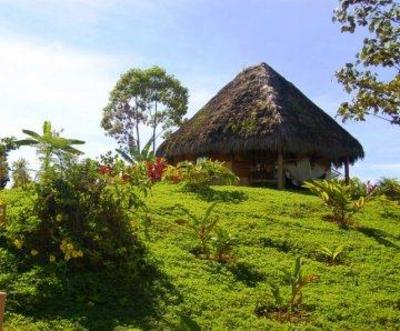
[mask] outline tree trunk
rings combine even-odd
[[[284,167],[283,154],[281,150],[278,153],[277,165],[278,177],[278,189],[284,189],[285,184],[284,181],[285,180],[284,175]]]
[[[350,176],[349,167],[350,161],[349,163],[349,158],[346,158],[344,166],[345,170],[345,182],[347,185],[350,184]]]
[[[136,116],[136,124],[135,122],[136,131],[137,149],[140,153],[141,149],[140,142],[139,123],[139,105],[138,107],[137,97],[135,98]]]
[[[153,153],[155,153],[156,143],[156,135],[157,119],[157,102],[155,102],[155,110],[153,118]]]
[[[3,322],[5,306],[6,298],[6,293],[4,292],[0,292],[0,331],[3,330]]]

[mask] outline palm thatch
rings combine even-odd
[[[358,159],[364,157],[364,151],[360,143],[293,85],[265,63],[245,69],[216,94],[205,106],[165,141],[159,148],[157,154],[168,158],[185,155],[203,156],[208,154],[253,153],[267,153],[274,154],[281,150],[286,155],[314,155],[325,158],[337,165],[342,164],[347,158],[352,164]]]

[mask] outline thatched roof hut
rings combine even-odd
[[[237,75],[234,80],[221,89],[208,103],[160,146],[157,153],[174,162],[184,159],[191,159],[204,156],[214,157],[222,155],[229,156],[221,159],[233,161],[238,154],[242,160],[247,157],[262,156],[276,160],[279,154],[286,160],[291,160],[306,157],[322,159],[337,166],[350,163],[352,164],[357,160],[364,157],[364,151],[359,142],[309,99],[298,89],[273,69],[265,63],[247,68]]]

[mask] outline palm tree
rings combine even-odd
[[[30,176],[28,167],[28,163],[25,159],[21,158],[12,163],[12,171],[13,187],[23,187],[30,183],[32,180],[31,176]]]
[[[60,162],[62,162],[62,158],[68,155],[78,155],[83,154],[82,152],[72,146],[73,145],[80,145],[86,143],[80,140],[74,139],[69,139],[61,137],[59,132],[52,130],[51,122],[45,121],[43,125],[42,134],[40,134],[30,130],[21,130],[30,138],[17,141],[17,145],[21,146],[25,145],[36,146],[39,154],[41,155],[42,165],[43,170],[47,170],[49,167],[52,160],[53,155],[57,156]]]

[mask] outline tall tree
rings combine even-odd
[[[21,158],[12,163],[12,173],[13,187],[23,187],[30,183],[32,180],[31,176],[30,176],[28,167],[28,163],[25,159]]]
[[[146,109],[146,93],[147,79],[143,70],[137,69],[132,69],[122,75],[111,92],[108,105],[103,110],[103,116],[101,125],[106,131],[108,135],[115,138],[120,146],[127,152],[132,152],[133,150],[140,149],[140,132],[139,127],[146,122],[145,107]]]
[[[8,160],[7,160],[9,152],[18,148],[19,147],[14,137],[8,137],[0,139],[0,189],[1,189],[5,188],[10,179],[9,174],[9,167]]]
[[[335,74],[338,80],[352,97],[352,102],[343,102],[339,109],[338,114],[344,119],[365,120],[366,115],[373,115],[386,120],[393,124],[400,125],[400,3],[396,0],[339,0],[339,6],[334,12],[333,20],[340,23],[342,32],[353,33],[360,30],[367,33],[360,50],[352,63],[348,63]]]
[[[147,69],[132,69],[123,74],[110,94],[110,99],[108,105],[104,108],[103,113],[102,126],[108,134],[116,139],[122,150],[131,153],[140,151],[140,125],[148,125],[152,130],[152,137],[153,151],[155,150],[157,137],[162,133],[166,133],[170,129],[175,126],[179,126],[187,110],[188,92],[174,76],[168,75],[164,69],[155,66]],[[158,130],[161,125],[162,130]]]

